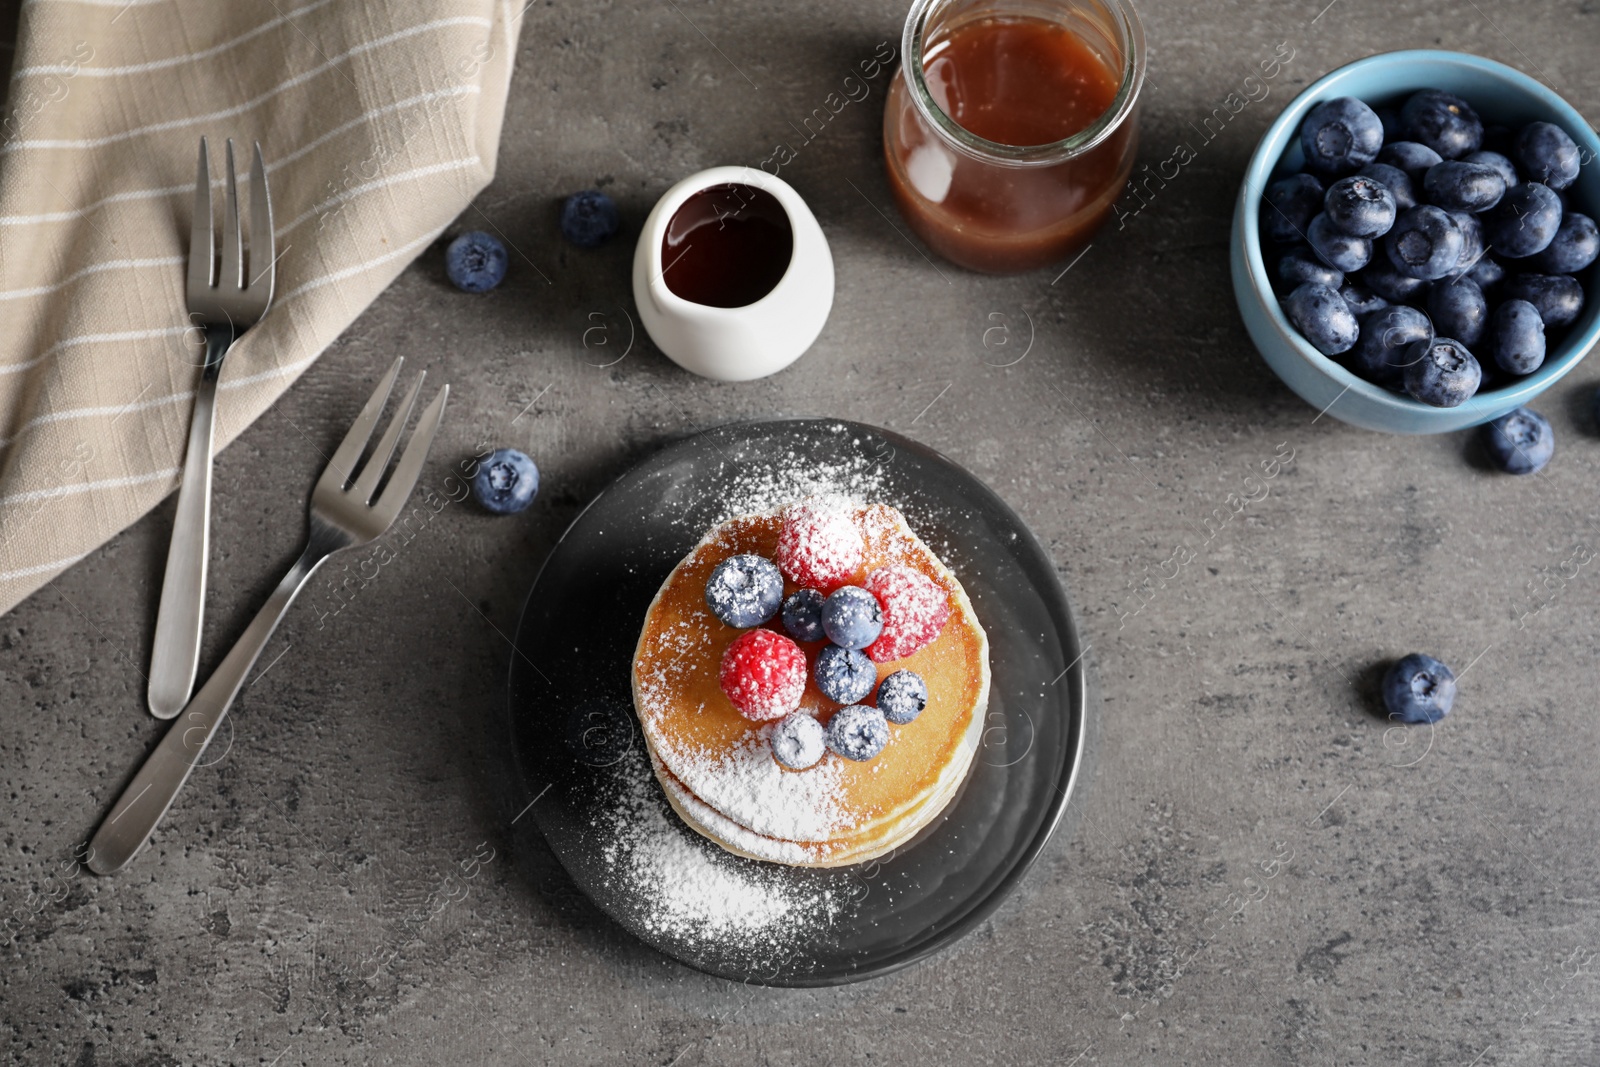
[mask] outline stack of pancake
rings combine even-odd
[[[980,742],[990,683],[987,639],[959,582],[892,507],[877,505],[848,505],[864,538],[865,552],[853,584],[878,567],[899,563],[922,572],[947,592],[951,615],[935,640],[904,659],[878,664],[879,679],[906,668],[922,676],[930,693],[926,709],[909,725],[891,725],[889,745],[871,761],[854,762],[829,751],[815,767],[787,771],[772,758],[767,739],[773,727],[741,717],[719,687],[722,652],[743,632],[719,621],[706,607],[704,592],[711,571],[724,559],[747,552],[774,559],[782,520],[779,514],[741,516],[715,527],[669,575],[647,612],[633,663],[633,697],[654,769],[674,809],[694,829],[735,854],[803,866],[838,866],[863,862],[899,847],[940,814],[959,790]],[[809,679],[800,706],[825,723],[841,705],[826,698]],[[812,665],[822,642],[801,643]],[[777,618],[766,625],[783,632]]]

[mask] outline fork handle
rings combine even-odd
[[[294,599],[331,550],[314,533],[300,557],[280,582],[219,666],[197,693],[144,762],[92,839],[87,864],[97,874],[111,874],[126,865],[147,841],[207,749],[256,660]]]
[[[215,397],[222,358],[234,339],[234,331],[226,326],[208,328],[206,361],[196,395],[180,489],[159,604],[147,694],[148,709],[158,718],[173,719],[188,702],[198,671],[208,561]]]

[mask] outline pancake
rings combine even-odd
[[[877,665],[879,680],[901,668],[918,672],[930,691],[926,708],[911,724],[890,726],[890,743],[871,761],[854,762],[829,751],[814,767],[792,772],[775,763],[767,739],[775,724],[753,722],[738,714],[719,687],[719,667],[724,650],[744,631],[723,624],[705,607],[704,590],[711,571],[724,559],[746,552],[774,559],[782,520],[778,514],[742,516],[715,527],[668,576],[647,612],[633,663],[633,697],[654,770],[672,806],[688,825],[728,850],[747,857],[804,866],[834,866],[862,862],[899,847],[940,814],[961,787],[981,738],[990,682],[987,639],[959,582],[891,507],[847,505],[863,536],[866,552],[850,583],[859,584],[870,570],[892,564],[908,566],[931,578],[947,595],[951,616],[935,640],[905,658]],[[841,705],[824,696],[809,677],[799,706],[825,723]],[[811,664],[824,642],[800,643]],[[766,627],[783,632],[777,618]],[[797,588],[786,581],[785,596]]]

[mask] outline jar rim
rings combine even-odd
[[[970,157],[987,162],[1019,166],[1053,165],[1080,155],[1100,144],[1123,123],[1134,107],[1144,80],[1146,64],[1145,43],[1142,23],[1130,0],[1097,0],[1116,21],[1123,39],[1124,60],[1118,90],[1110,105],[1087,127],[1065,138],[1040,145],[1020,146],[993,141],[975,134],[956,122],[933,98],[925,80],[923,65],[923,40],[929,17],[945,0],[914,0],[902,31],[901,70],[917,110],[947,144]]]

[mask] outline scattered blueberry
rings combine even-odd
[[[1522,299],[1508,299],[1496,307],[1490,319],[1489,344],[1493,360],[1499,368],[1509,373],[1521,375],[1530,373],[1542,365],[1546,354],[1545,332],[1543,319],[1534,305]]]
[[[1393,304],[1405,303],[1421,297],[1427,283],[1419,279],[1411,277],[1398,271],[1385,255],[1377,258],[1359,274],[1359,280],[1374,292]]]
[[[901,669],[887,676],[878,686],[876,704],[890,722],[899,725],[905,725],[914,721],[926,707],[929,696],[927,686],[921,676],[912,671]]]
[[[1324,211],[1331,224],[1342,233],[1357,237],[1374,238],[1386,233],[1394,223],[1397,213],[1397,202],[1392,192],[1383,184],[1371,178],[1354,175],[1339,180],[1327,189],[1324,200]]]
[[[1322,209],[1324,190],[1322,183],[1311,174],[1301,173],[1270,183],[1263,198],[1264,202],[1261,213],[1261,226],[1268,239],[1279,244],[1288,244],[1304,240],[1306,230],[1312,217]]]
[[[1454,338],[1470,348],[1482,339],[1490,318],[1488,304],[1478,284],[1464,277],[1434,283],[1427,296],[1427,311],[1438,334]]]
[[[792,770],[803,770],[817,764],[826,752],[825,731],[821,723],[806,711],[797,710],[788,714],[773,727],[770,737],[770,745],[775,760],[782,766]]]
[[[1302,125],[1300,133],[1302,146],[1309,166],[1314,170],[1339,175],[1352,173],[1374,160],[1384,140],[1383,123],[1367,104],[1352,97],[1341,97],[1321,103],[1309,112]]]
[[[1433,280],[1444,277],[1456,270],[1464,245],[1464,239],[1456,220],[1442,209],[1431,205],[1422,205],[1401,214],[1384,239],[1389,260],[1400,273],[1422,280]]]
[[[533,460],[518,450],[502,447],[480,462],[472,481],[472,492],[479,505],[493,514],[512,514],[520,512],[530,505],[539,489],[539,471]]]
[[[1491,256],[1486,254],[1478,257],[1464,276],[1474,280],[1486,294],[1492,291],[1506,276],[1505,268]]]
[[[1546,185],[1529,181],[1508,190],[1496,207],[1485,214],[1485,238],[1501,256],[1515,258],[1531,256],[1543,250],[1552,242],[1561,222],[1563,208],[1559,197]]]
[[[1397,212],[1417,205],[1416,186],[1406,172],[1392,165],[1380,162],[1375,162],[1368,165],[1358,172],[1358,176],[1368,178],[1379,183],[1389,190],[1395,201]]]
[[[1386,673],[1382,687],[1384,703],[1391,719],[1408,724],[1435,723],[1451,711],[1456,692],[1455,675],[1448,666],[1430,656],[1414,652],[1393,664]]]
[[[1430,341],[1418,341],[1407,351],[1403,382],[1406,392],[1419,401],[1438,407],[1455,407],[1475,394],[1481,382],[1481,366],[1463,343],[1450,338],[1437,336]]]
[[[1563,326],[1574,322],[1584,306],[1584,289],[1577,279],[1565,274],[1546,275],[1534,274],[1523,274],[1510,276],[1502,286],[1504,298],[1528,301],[1537,309],[1546,327]]]
[[[1405,173],[1419,186],[1426,171],[1443,160],[1440,154],[1427,146],[1413,141],[1402,141],[1387,143],[1378,153],[1377,162],[1393,166]]]
[[[716,566],[706,584],[704,597],[708,607],[719,620],[732,627],[746,629],[758,626],[770,619],[778,612],[783,599],[783,578],[777,566],[766,558],[753,554],[740,554],[725,559]]]
[[[818,590],[807,588],[798,590],[785,599],[782,606],[782,622],[789,634],[797,641],[810,642],[823,640],[826,636],[820,619],[825,598]]]
[[[1411,346],[1420,341],[1431,341],[1434,335],[1433,327],[1427,315],[1414,307],[1398,304],[1368,314],[1360,320],[1360,337],[1349,358],[1350,365],[1361,376],[1382,385],[1400,387]]]
[[[1372,242],[1370,238],[1352,236],[1338,230],[1327,214],[1323,213],[1314,217],[1308,227],[1307,233],[1309,244],[1318,257],[1330,266],[1345,272],[1360,270],[1371,260]]]
[[[1309,283],[1337,289],[1345,282],[1344,273],[1324,263],[1309,246],[1300,246],[1290,250],[1278,261],[1276,273],[1285,293],[1301,285]]]
[[[1388,306],[1389,302],[1359,282],[1347,280],[1337,291],[1360,323],[1361,316]]]
[[[1531,258],[1531,265],[1543,272],[1553,274],[1571,274],[1582,270],[1595,261],[1600,252],[1600,235],[1595,220],[1588,216],[1577,212],[1566,212],[1551,243],[1543,250]]]
[[[883,628],[883,615],[880,603],[873,594],[858,586],[844,586],[829,595],[822,608],[821,619],[822,626],[829,640],[843,648],[860,650],[865,648],[877,639]]]
[[[564,202],[561,209],[560,226],[563,236],[574,245],[586,248],[598,247],[608,241],[619,230],[620,220],[618,209],[610,197],[600,191],[586,190],[571,195]]]
[[[1516,475],[1535,473],[1548,463],[1553,454],[1554,440],[1552,426],[1543,416],[1526,408],[1519,408],[1486,424],[1484,430],[1484,442],[1491,459],[1503,471]]]
[[[1513,141],[1512,153],[1518,163],[1531,180],[1557,190],[1565,189],[1577,178],[1580,168],[1581,156],[1577,145],[1563,129],[1549,122],[1535,121],[1522,128]]]
[[[1445,159],[1457,159],[1479,149],[1482,145],[1483,125],[1475,110],[1464,100],[1453,94],[1437,90],[1422,90],[1407,99],[1401,110],[1402,123],[1409,139],[1432,149]]]
[[[447,245],[445,253],[445,266],[448,279],[458,288],[469,293],[481,293],[495,288],[505,277],[508,261],[506,249],[500,240],[493,235],[479,231],[468,231],[460,234]]]
[[[1429,202],[1450,211],[1476,212],[1488,209],[1500,200],[1506,191],[1507,185],[1501,173],[1491,166],[1457,160],[1446,160],[1426,171],[1423,183],[1424,195]]]
[[[1507,190],[1521,183],[1521,178],[1512,160],[1498,151],[1481,150],[1469,154],[1462,158],[1462,162],[1487,166],[1499,173]]]
[[[1338,292],[1325,286],[1306,284],[1295,289],[1285,301],[1285,310],[1290,320],[1312,345],[1325,355],[1335,355],[1349,350],[1358,339],[1358,326],[1355,316]]]
[[[826,743],[828,748],[840,756],[855,761],[867,761],[878,755],[889,741],[888,724],[882,712],[870,706],[853,705],[841,709],[833,715],[826,727]]]
[[[818,655],[814,670],[814,678],[819,689],[829,699],[842,704],[852,704],[866,697],[872,690],[877,681],[876,664],[862,652],[828,644]]]

